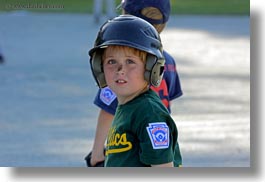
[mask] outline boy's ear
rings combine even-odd
[[[153,55],[149,54],[147,56],[146,64],[146,68],[144,76],[145,78],[148,82],[149,83],[155,87],[158,87],[160,85],[163,75],[164,71],[164,67],[165,61],[164,59],[157,59],[157,57]]]
[[[101,52],[95,51],[93,54],[93,55],[90,61],[91,61],[91,69],[94,77],[96,81],[98,86],[100,87],[98,88],[102,88],[107,86],[105,78],[105,75],[103,69],[102,56]]]
[[[148,54],[147,53],[146,61],[145,70],[144,77],[146,81],[148,81],[149,84],[151,79],[151,74],[153,66],[154,66],[156,61],[156,57],[152,55]]]
[[[161,83],[163,76],[164,70],[164,66],[165,60],[163,59],[157,59],[157,60],[152,70],[151,75],[151,85],[153,85],[155,87],[159,87],[159,86]]]

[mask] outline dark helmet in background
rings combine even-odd
[[[171,7],[170,0],[122,0],[121,4],[118,6],[125,10],[126,13],[142,18],[152,24],[162,24],[168,22],[171,11]],[[163,18],[158,20],[159,19],[155,19],[149,18],[143,15],[141,12],[142,8],[143,9],[147,7],[153,7],[159,9],[163,16]]]

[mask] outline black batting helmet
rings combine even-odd
[[[148,53],[147,56],[145,72],[145,79],[152,85],[156,87],[160,85],[162,79],[164,67],[165,60],[163,54],[162,45],[161,40],[159,34],[156,30],[151,24],[144,20],[135,16],[131,15],[120,15],[108,21],[102,25],[99,31],[93,47],[89,52],[90,58],[90,63],[92,72],[97,83],[100,88],[107,86],[103,70],[102,61],[102,50],[108,46],[112,45],[116,45],[132,47]]]

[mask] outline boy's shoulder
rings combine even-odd
[[[165,58],[165,63],[168,64],[175,64],[175,61],[172,55],[170,55],[167,51],[163,50],[163,54]]]
[[[166,58],[173,59],[174,60],[173,56],[165,50],[163,50],[163,54],[165,57]]]
[[[146,112],[146,110],[154,112],[161,110],[163,110],[167,111],[167,110],[164,106],[161,100],[157,94],[156,92],[155,92],[151,89],[149,89],[149,90],[140,96],[138,105],[139,107],[139,109],[143,110],[143,108]]]

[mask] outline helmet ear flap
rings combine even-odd
[[[164,71],[164,67],[165,61],[164,59],[157,59],[157,57],[153,55],[149,54],[147,55],[146,64],[146,68],[144,76],[145,76],[145,80],[147,80],[152,86],[157,87],[159,86],[162,80],[163,75]]]
[[[99,87],[102,88],[107,86],[104,73],[102,63],[101,51],[95,51],[92,56],[90,62],[91,60],[91,66],[93,74],[94,77]]]

